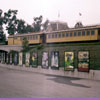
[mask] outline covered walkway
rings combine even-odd
[[[21,51],[22,50],[22,46],[20,45],[0,45],[0,50],[4,51],[9,52],[12,50],[17,51]]]

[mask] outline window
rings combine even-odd
[[[28,40],[30,40],[30,36],[28,36]]]
[[[85,36],[85,31],[83,31],[82,34],[82,36]]]
[[[61,37],[61,33],[59,33],[59,39]]]
[[[62,37],[65,37],[65,33],[62,33]]]
[[[29,36],[29,40],[32,40],[32,36]]]
[[[70,33],[70,37],[72,37],[72,33]]]
[[[87,35],[90,35],[90,31],[87,31]]]
[[[57,38],[57,33],[55,33],[55,38]]]
[[[33,36],[33,40],[35,40],[35,36]]]
[[[81,36],[81,32],[78,32],[78,36]]]
[[[91,31],[91,35],[95,35],[95,31]]]
[[[38,40],[38,36],[37,34],[35,40]]]
[[[52,34],[52,38],[54,38],[54,34]]]
[[[74,32],[74,36],[77,36],[77,34],[78,33]]]
[[[66,33],[66,37],[68,37],[68,33]]]
[[[28,36],[26,36],[26,37],[28,41]]]
[[[17,40],[17,37],[14,37],[15,40]],[[20,39],[21,39],[21,38],[20,37]]]
[[[51,34],[50,35],[49,33],[48,38],[51,38]]]
[[[38,35],[36,35],[32,36],[32,38],[33,40],[37,40],[38,39]]]
[[[23,37],[20,37],[20,40],[23,40]]]

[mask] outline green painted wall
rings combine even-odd
[[[89,51],[90,55],[90,69],[100,69],[100,44],[96,43],[97,44],[91,43],[71,43],[69,44],[45,44],[43,48],[43,49],[38,50],[38,65],[42,66],[41,65],[42,61],[42,53],[43,51],[47,51],[49,54],[49,67],[50,65],[50,56],[52,51],[59,51],[59,58],[60,56],[59,61],[60,61],[59,64],[60,67],[64,67],[64,52],[67,51],[73,51],[75,55],[75,59],[74,64],[75,64],[75,68],[77,68],[78,62],[78,52],[81,51]]]

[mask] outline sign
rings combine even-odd
[[[55,67],[58,68],[59,66],[59,54],[56,50],[55,52],[51,52],[51,67]]]
[[[20,52],[19,55],[19,65],[22,65],[22,52]]]
[[[2,61],[2,53],[0,53],[0,64]]]
[[[14,55],[14,64],[17,65],[18,63],[18,54],[16,52]]]
[[[12,53],[10,53],[10,64],[12,64]]]
[[[42,57],[42,67],[44,68],[48,68],[48,53],[47,52],[43,52]]]
[[[64,70],[67,71],[73,71],[74,69],[74,52],[65,52],[65,66]]]
[[[30,64],[30,53],[26,53],[26,60],[25,64],[28,68]]]
[[[6,62],[8,65],[9,61],[9,54],[7,52],[6,57]]]
[[[37,53],[33,52],[35,53],[32,53],[32,67],[37,67],[37,61],[38,61],[37,57]]]
[[[88,72],[89,70],[89,52],[87,51],[82,51],[78,52],[78,62],[79,60],[78,65],[78,69],[79,71],[83,71]]]

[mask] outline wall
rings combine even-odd
[[[74,64],[75,64],[75,68],[77,68],[78,62],[78,51],[89,51],[90,55],[90,69],[100,69],[100,43],[72,43],[68,44],[52,44],[46,45],[48,44],[44,45],[44,48],[40,50],[38,50],[38,65],[41,65],[42,59],[42,53],[43,51],[47,51],[49,54],[49,67],[50,65],[50,59],[51,51],[59,51],[59,55],[60,59],[58,60],[60,60],[59,65],[60,67],[64,67],[64,52],[67,51],[73,51],[75,55],[75,59]]]
[[[8,45],[13,45],[14,43],[13,37],[9,37],[8,40]]]
[[[98,30],[95,30],[95,35],[85,35],[85,36],[83,36],[81,35],[81,36],[79,36],[77,35],[77,36],[72,36],[70,37],[69,35],[68,37],[65,36],[65,37],[62,37],[62,33],[60,39],[58,35],[57,38],[52,38],[52,36],[51,36],[51,38],[48,38],[48,36],[49,34],[48,33],[46,37],[47,38],[46,43],[51,43],[51,42],[55,42],[56,43],[56,42],[74,42],[74,41],[89,41],[89,40],[97,40],[97,36],[98,36]],[[78,32],[82,32],[82,31],[75,31],[78,34]],[[69,34],[69,33],[74,33],[74,32],[67,32]],[[85,31],[85,34],[88,32],[84,30]],[[87,30],[91,32],[91,30]],[[64,34],[66,33],[65,31]],[[53,33],[55,35],[55,33]],[[57,33],[59,35],[59,33]],[[52,34],[51,35],[52,35]]]

